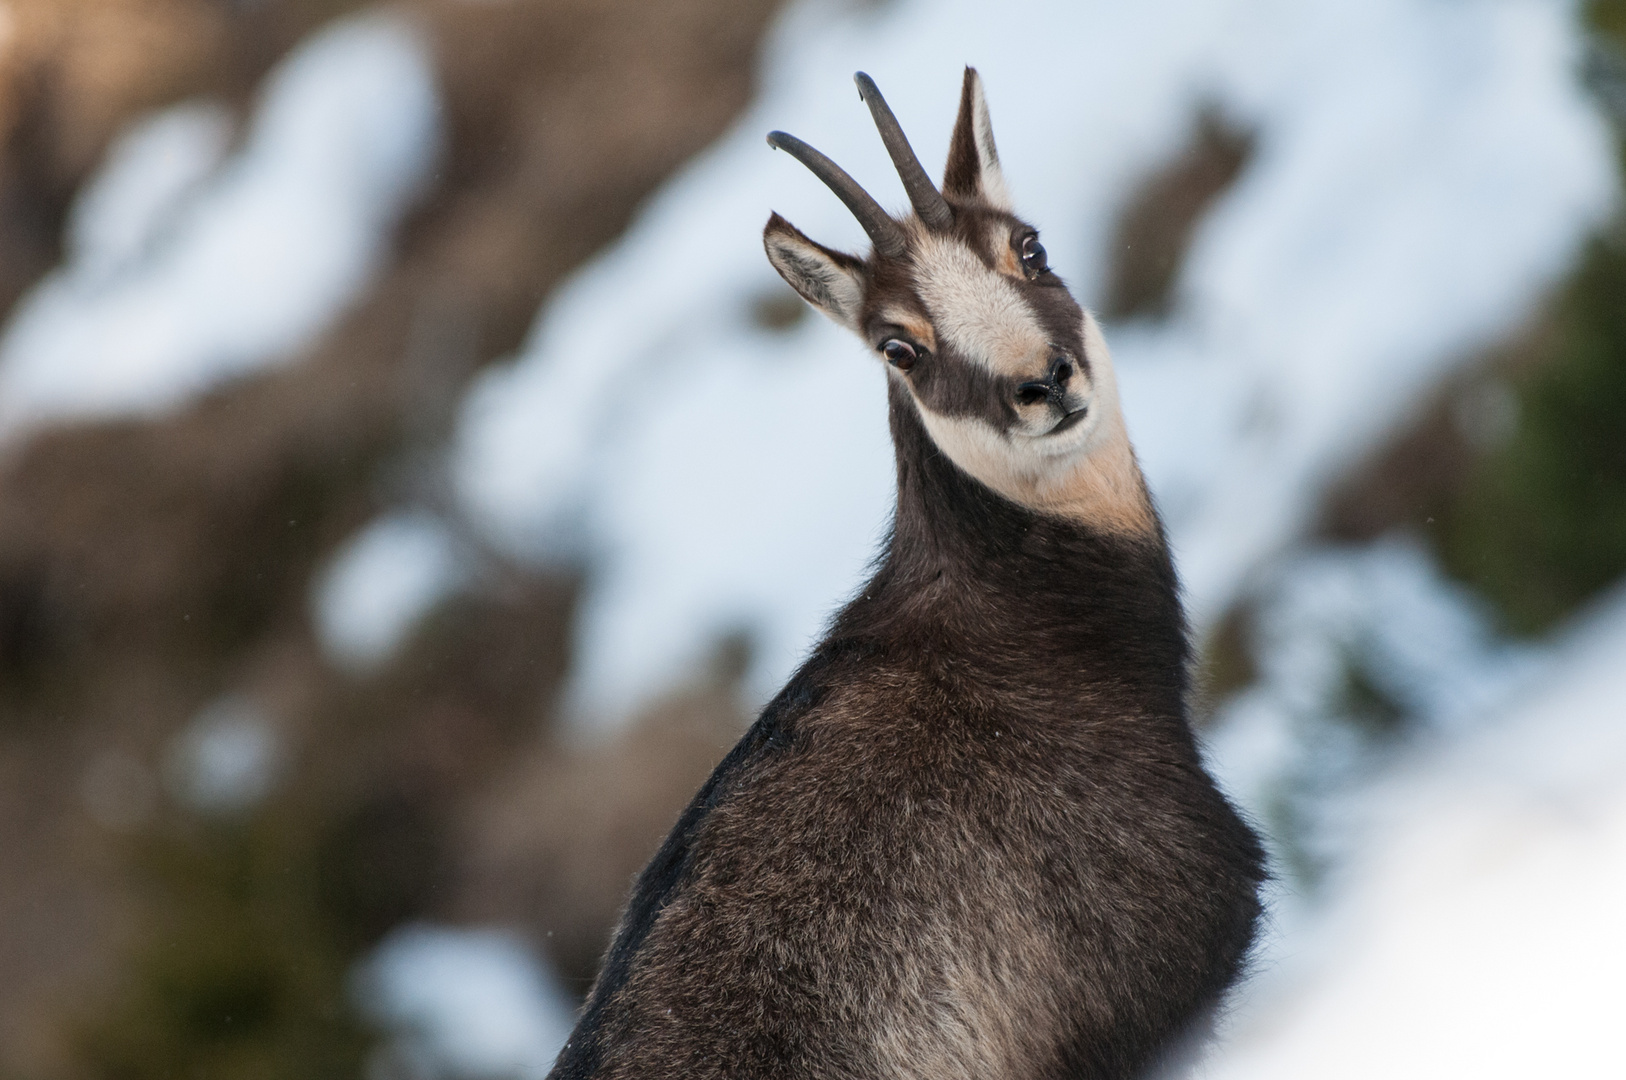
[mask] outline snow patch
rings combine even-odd
[[[100,172],[88,182],[70,210],[64,243],[68,263],[88,286],[102,285],[146,259],[178,212],[218,168],[226,154],[233,131],[232,113],[219,102],[200,100],[169,107],[139,121],[112,143]]]
[[[393,931],[358,972],[353,994],[366,1013],[398,1033],[397,1043],[385,1052],[410,1058],[428,1075],[468,1078],[543,1078],[570,1034],[573,1010],[549,974],[517,935],[492,928],[460,928],[415,924]]]
[[[166,773],[169,789],[178,799],[195,810],[220,815],[240,812],[258,804],[271,791],[283,764],[283,747],[274,723],[261,706],[251,698],[234,694],[218,699],[202,709],[172,741],[167,754]]]
[[[384,661],[420,619],[466,580],[468,562],[464,550],[443,520],[422,511],[405,511],[382,517],[366,527],[344,545],[317,580],[311,601],[319,639],[330,658],[353,670],[366,670]]]
[[[0,440],[53,419],[164,413],[229,380],[290,359],[317,337],[360,292],[379,265],[394,225],[428,180],[439,136],[438,102],[427,45],[412,24],[393,14],[373,13],[338,20],[293,51],[270,76],[241,150],[221,162],[229,125],[221,106],[191,102],[151,116],[118,141],[72,211],[67,261],[24,297],[0,340]]]

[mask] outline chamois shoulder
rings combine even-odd
[[[809,659],[767,706],[702,785],[636,881],[599,974],[592,987],[576,1027],[549,1075],[557,1080],[579,1080],[596,1075],[601,1060],[603,1027],[608,1008],[627,983],[636,957],[668,903],[680,891],[694,869],[695,847],[710,817],[751,774],[755,768],[791,744],[798,723],[826,699],[828,688],[828,668],[843,650],[826,646]]]

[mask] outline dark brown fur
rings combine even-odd
[[[1141,1075],[1193,1035],[1240,972],[1258,917],[1262,859],[1258,843],[1203,770],[1188,723],[1188,646],[1176,579],[1160,525],[1146,536],[1031,512],[961,471],[930,440],[910,392],[894,377],[888,394],[899,485],[893,529],[872,579],[839,615],[807,661],[703,787],[640,879],[582,1017],[552,1074],[559,1080],[598,1078],[1124,1078]],[[867,296],[909,302],[907,283],[886,284],[895,267],[870,266]],[[958,220],[979,216],[956,199]]]

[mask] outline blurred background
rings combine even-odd
[[[863,576],[892,500],[882,373],[857,342],[808,313],[765,264],[758,231],[773,208],[824,242],[862,249],[862,232],[825,188],[762,137],[784,127],[832,154],[887,205],[905,201],[849,78],[872,72],[926,163],[943,160],[964,63],[981,68],[1016,206],[1043,229],[1052,262],[1108,328],[1134,440],[1172,535],[1201,651],[1201,734],[1215,770],[1271,840],[1271,924],[1205,1076],[1620,1076],[1626,858],[1626,226],[1619,195],[1626,116],[1626,4],[1617,0],[1181,0],[1003,5],[913,0],[0,0],[0,1079],[333,1077],[502,1080],[544,1075],[594,972],[628,885],[687,799]]]

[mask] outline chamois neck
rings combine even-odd
[[[882,636],[970,657],[984,671],[1041,685],[1053,678],[1058,685],[1111,684],[1151,693],[1153,709],[1184,714],[1188,646],[1177,583],[1160,523],[1146,533],[1130,533],[1071,517],[1041,514],[1015,504],[962,471],[933,445],[909,397],[894,391],[890,411],[898,474],[898,500],[891,538],[874,579],[837,624],[855,630],[886,612]]]

